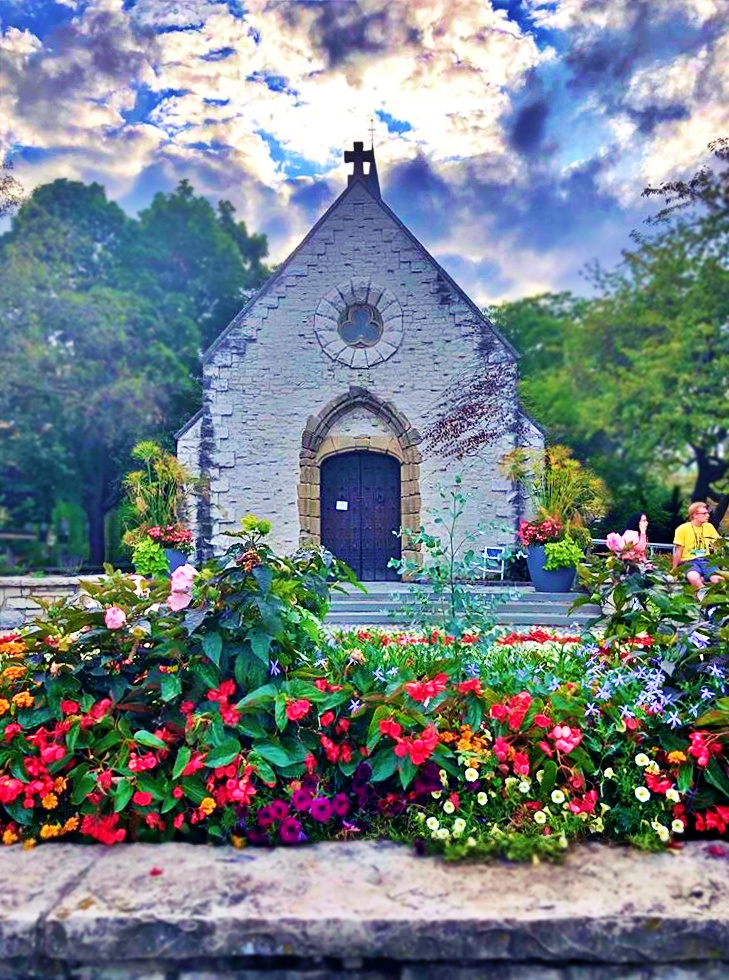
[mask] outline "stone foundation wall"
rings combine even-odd
[[[38,578],[27,576],[11,577],[0,577],[0,630],[15,629],[36,617],[42,611],[37,600],[50,601],[70,597],[79,591],[80,582],[96,580],[98,576],[49,576]]]

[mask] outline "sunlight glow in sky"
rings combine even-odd
[[[229,198],[252,230],[269,234],[272,261],[282,260],[346,184],[343,152],[356,138],[369,143],[371,124],[384,198],[478,303],[566,288],[586,289],[580,270],[592,257],[613,264],[648,211],[639,194],[645,185],[697,169],[709,141],[729,132],[729,0],[267,0],[0,0],[0,152],[10,153],[25,189],[61,177],[100,182],[130,212],[145,206],[156,191],[172,189],[183,176],[212,199]]]

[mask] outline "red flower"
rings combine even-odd
[[[158,867],[152,867],[149,872],[149,876],[155,877],[163,874],[163,870]]]
[[[62,699],[60,703],[61,710],[64,715],[70,715],[77,714],[80,709],[80,704],[74,700]]]
[[[547,728],[551,727],[552,723],[551,719],[547,715],[543,713],[537,713],[533,720],[535,725],[542,728]]]
[[[379,730],[381,734],[388,735],[396,740],[402,735],[402,726],[392,718],[388,718],[386,719],[382,719],[379,723]]]
[[[306,716],[310,709],[311,705],[309,701],[305,699],[301,699],[289,703],[286,707],[286,716],[289,721],[297,721]]]
[[[321,727],[328,727],[334,720],[335,716],[334,711],[328,710],[321,715],[319,720]]]
[[[504,721],[508,716],[508,708],[502,704],[493,704],[490,709],[490,716],[499,721]]]
[[[317,763],[316,758],[312,753],[308,753],[304,759],[304,764],[306,768],[307,772],[312,773],[316,767]]]
[[[448,678],[446,673],[441,673],[429,681],[418,681],[406,683],[405,687],[407,692],[413,700],[420,702],[426,702],[446,689]]]
[[[104,792],[108,792],[112,786],[113,773],[110,769],[97,773],[97,784]]]
[[[474,677],[457,684],[457,690],[461,693],[465,694],[470,692],[477,696],[481,696],[483,692],[481,681],[478,677]]]
[[[152,793],[137,790],[133,795],[132,800],[135,804],[142,806],[147,806],[152,802],[153,798]]]
[[[4,732],[4,738],[6,743],[10,742],[12,738],[22,730],[21,725],[17,723],[10,723],[6,725]]]
[[[530,769],[529,758],[527,754],[523,752],[515,752],[513,762],[514,774],[521,776],[528,776]]]

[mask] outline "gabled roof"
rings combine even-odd
[[[185,434],[203,417],[203,409],[201,408],[173,435],[176,441],[180,439]]]
[[[487,325],[502,344],[518,360],[519,355],[515,348],[500,332],[493,323],[443,268],[392,210],[373,189],[366,176],[351,178],[348,185],[323,214],[300,243],[281,264],[261,288],[247,303],[203,354],[202,363],[205,364],[218,349],[227,337],[244,318],[259,300],[263,298],[284,274],[288,266],[327,220],[329,216],[355,187],[362,186],[373,200],[393,221],[397,226],[419,250],[427,261],[432,264],[440,275],[483,323]]]

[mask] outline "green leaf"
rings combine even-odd
[[[134,786],[131,780],[127,777],[122,777],[116,784],[113,789],[111,794],[114,802],[114,812],[118,813],[125,808],[132,798],[134,791]]]
[[[178,674],[162,674],[160,684],[161,697],[163,701],[168,702],[179,696],[182,691],[182,684],[181,679]]]
[[[202,639],[202,647],[205,654],[216,666],[220,666],[220,662],[223,646],[223,641],[221,636],[218,632],[205,634]]]
[[[152,748],[168,749],[165,742],[157,736],[152,733],[145,730],[142,730],[135,732],[133,737],[137,744]]]
[[[397,767],[398,760],[391,748],[382,749],[368,760],[372,770],[371,782],[377,782],[381,781],[392,775]]]
[[[87,795],[95,789],[96,785],[96,777],[94,773],[87,772],[75,783],[71,798],[72,803],[76,806],[80,805],[85,799]]]
[[[241,746],[238,740],[234,738],[228,738],[206,755],[205,764],[208,768],[216,768],[228,765],[241,753]]]
[[[678,772],[677,785],[678,791],[681,793],[686,793],[691,787],[693,779],[693,764],[690,762],[685,762],[679,766]]]
[[[544,794],[550,794],[554,788],[558,772],[556,763],[552,760],[545,761],[543,768],[543,776],[541,784],[541,792]]]
[[[249,635],[248,639],[250,643],[253,654],[265,664],[269,664],[269,652],[273,637],[266,633],[254,629]]]
[[[705,770],[705,775],[708,782],[709,782],[723,793],[725,797],[729,797],[729,780],[714,756],[713,756]]]
[[[289,753],[283,745],[272,742],[267,742],[256,746],[256,751],[261,757],[275,766],[287,766],[299,761]]]
[[[76,747],[81,729],[79,723],[75,722],[68,731],[66,738],[66,745],[67,751],[72,755]]]
[[[265,565],[259,565],[253,569],[252,574],[260,589],[261,593],[266,594],[270,591],[273,578],[273,572],[271,568]]]
[[[190,761],[192,753],[189,746],[182,746],[178,751],[172,773],[172,778],[175,779],[179,778],[182,772]]]
[[[272,767],[254,750],[249,755],[248,759],[249,763],[255,767],[259,775],[262,780],[269,783],[276,782],[276,774]]]
[[[417,768],[407,756],[397,761],[399,762],[398,767],[401,785],[403,789],[406,789],[417,773]]]
[[[183,777],[181,783],[185,796],[197,805],[208,795],[207,789],[199,778],[193,777]]]
[[[274,701],[278,693],[278,687],[273,684],[267,684],[252,691],[236,704],[236,708],[240,711],[247,708],[258,707],[268,704]]]
[[[155,800],[159,801],[163,799],[165,795],[165,791],[161,782],[151,775],[147,773],[141,773],[136,775],[136,788],[141,791],[150,793]]]

